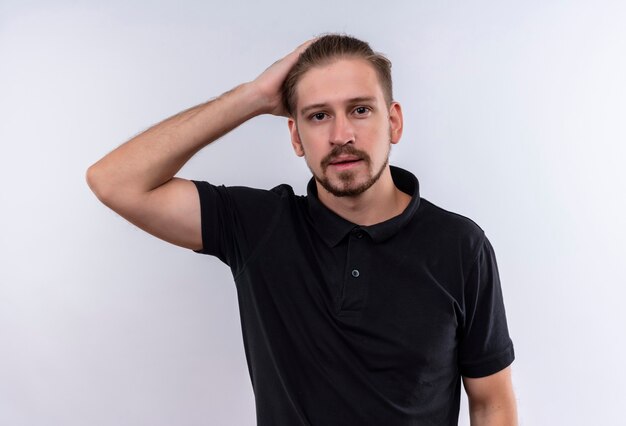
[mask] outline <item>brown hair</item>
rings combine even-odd
[[[328,34],[320,37],[303,52],[289,72],[282,86],[282,94],[283,104],[290,116],[295,117],[297,99],[296,98],[296,87],[298,82],[307,71],[316,66],[326,65],[340,58],[362,58],[369,62],[375,69],[388,107],[393,101],[391,71],[391,63],[383,54],[373,51],[368,43],[344,34]]]

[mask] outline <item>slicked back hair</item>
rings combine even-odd
[[[282,93],[283,105],[291,117],[296,118],[296,106],[297,102],[296,91],[297,84],[305,73],[313,67],[327,65],[339,59],[349,59],[358,58],[366,60],[373,66],[377,74],[387,106],[389,107],[393,99],[392,90],[391,63],[383,54],[373,51],[368,43],[350,36],[342,34],[328,34],[322,36],[312,43],[301,55],[288,74],[282,86]]]

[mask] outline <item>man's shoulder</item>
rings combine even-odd
[[[443,208],[421,197],[418,217],[428,230],[434,236],[441,239],[447,239],[462,240],[472,246],[474,246],[481,243],[485,237],[485,232],[474,220],[464,215]]]
[[[251,198],[261,198],[266,200],[266,202],[287,205],[295,202],[305,200],[304,196],[296,194],[292,186],[288,184],[284,183],[268,189],[262,189],[250,187],[239,187],[243,194],[247,194]]]
[[[199,191],[207,192],[208,191],[239,198],[264,198],[275,199],[282,198],[297,197],[294,192],[293,188],[288,184],[280,184],[270,189],[259,188],[250,186],[236,185],[229,186],[221,184],[217,185],[205,181],[193,180],[191,181],[195,184]]]
[[[291,185],[284,183],[276,186],[270,189],[269,192],[282,198],[298,197],[300,196],[296,195]]]
[[[265,189],[249,186],[229,186],[212,184],[205,181],[194,181],[200,196],[201,205],[206,209],[211,209],[217,206],[222,212],[233,212],[243,218],[247,217],[253,220],[272,217],[281,211],[302,205],[301,201],[304,197],[295,194],[293,188],[287,184],[281,184],[269,189]]]

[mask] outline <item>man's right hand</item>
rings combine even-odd
[[[281,116],[287,115],[282,103],[281,88],[285,78],[300,54],[314,40],[309,40],[269,67],[253,81],[239,86],[216,99],[177,114],[163,121],[123,144],[91,166],[87,172],[87,181],[91,189],[102,202],[135,225],[157,237],[177,245],[196,250],[202,248],[202,240],[199,197],[194,184],[189,180],[173,177],[186,162],[201,149],[251,118],[266,113]]]
[[[317,39],[315,38],[307,41],[299,46],[287,55],[274,63],[255,79],[251,84],[256,86],[266,99],[267,104],[267,108],[265,112],[274,115],[287,117],[288,114],[283,105],[282,98],[281,87],[289,72],[298,59],[301,53],[312,43]]]

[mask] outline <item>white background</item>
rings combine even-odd
[[[514,382],[522,425],[623,425],[626,321],[621,311],[624,301],[624,208],[626,120],[626,7],[622,1],[373,1],[154,2],[2,1],[0,8],[0,424],[13,426],[254,425],[254,397],[245,361],[234,282],[228,269],[216,259],[171,246],[137,229],[98,202],[85,184],[85,171],[94,161],[156,122],[250,80],[301,42],[326,31],[346,32],[366,40],[393,61],[395,98],[404,106],[405,130],[401,143],[393,148],[391,163],[413,170],[421,182],[422,196],[443,207],[474,219],[487,233],[497,252],[511,334],[515,344]],[[180,173],[182,177],[267,188],[287,182],[302,194],[310,172],[291,150],[285,118],[258,117],[199,153]],[[468,425],[465,405],[459,422]]]

